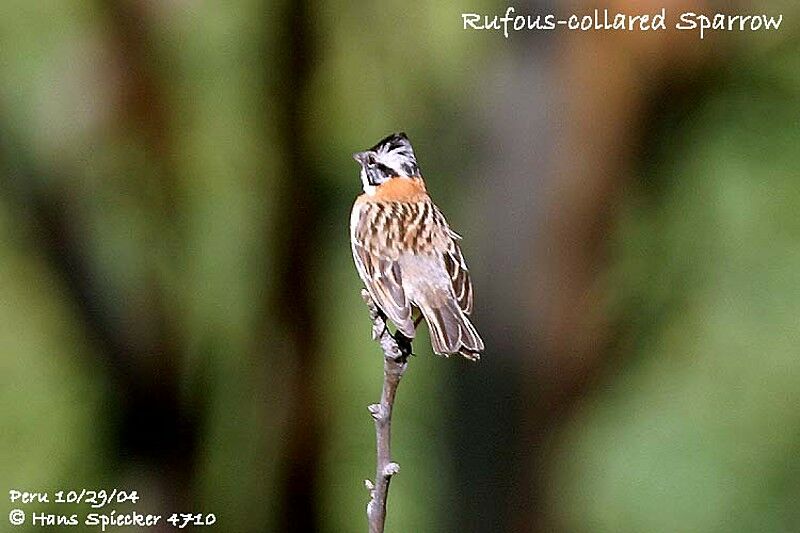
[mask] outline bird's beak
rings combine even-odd
[[[363,167],[367,165],[368,157],[369,152],[364,151],[366,152],[357,152],[353,154],[353,158]]]

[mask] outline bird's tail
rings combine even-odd
[[[423,304],[419,306],[428,326],[434,352],[440,355],[460,354],[471,360],[478,360],[484,349],[484,343],[474,326],[466,315],[459,307],[454,299],[448,298],[439,306],[427,305]]]

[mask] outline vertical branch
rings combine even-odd
[[[370,500],[367,506],[367,515],[370,533],[383,533],[385,523],[389,484],[393,475],[399,471],[399,465],[391,461],[391,417],[398,385],[407,367],[408,357],[411,353],[411,340],[398,332],[394,336],[390,334],[387,327],[386,318],[376,305],[366,289],[362,289],[361,295],[369,309],[371,319],[373,323],[373,339],[378,341],[384,353],[384,377],[380,403],[370,405],[368,408],[375,422],[377,463],[375,482],[366,479],[365,484],[370,492]]]
[[[278,290],[276,296],[269,295],[264,319],[272,324],[274,311],[278,310],[291,347],[293,371],[287,385],[290,394],[286,447],[284,454],[285,474],[280,490],[282,501],[279,505],[281,516],[277,529],[304,532],[318,531],[321,526],[317,508],[309,503],[314,501],[319,490],[319,462],[322,451],[321,428],[326,423],[319,410],[318,388],[313,377],[318,366],[320,327],[314,311],[313,287],[315,258],[321,247],[314,225],[306,222],[319,214],[326,207],[314,190],[320,174],[312,163],[305,132],[308,114],[303,97],[308,93],[315,49],[314,26],[308,24],[312,8],[307,0],[288,1],[281,10],[265,9],[265,25],[283,34],[265,33],[269,47],[265,49],[267,89],[271,96],[266,110],[268,123],[276,125],[282,166],[278,206],[281,210],[269,220],[268,233],[271,247],[274,235],[279,239],[274,254]],[[278,10],[281,14],[276,23],[275,14]]]

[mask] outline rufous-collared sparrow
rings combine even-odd
[[[368,150],[353,155],[361,167],[360,175],[364,193],[357,198],[352,210],[350,225],[352,252],[358,273],[376,304],[406,338],[413,339],[417,322],[413,318],[414,307],[418,308],[428,325],[434,352],[441,355],[460,354],[471,360],[478,360],[484,349],[484,343],[468,317],[473,308],[473,292],[469,273],[458,243],[461,237],[451,230],[443,215],[428,194],[410,142],[405,133],[395,133],[385,138]]]

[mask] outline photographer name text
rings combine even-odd
[[[141,512],[137,510],[118,511],[115,506],[122,505],[138,504],[140,500],[139,492],[135,490],[122,490],[115,488],[110,490],[80,488],[82,489],[47,491],[35,491],[12,489],[8,491],[8,500],[14,507],[7,514],[8,523],[13,526],[22,526],[26,523],[35,528],[52,528],[63,531],[71,527],[78,527],[80,531],[97,531],[104,532],[114,528],[130,528],[145,529],[154,528],[160,531],[169,528],[179,529],[212,526],[218,521],[215,513],[197,513],[173,512],[165,515]],[[50,512],[41,510],[42,504],[50,504],[52,510],[66,509],[70,506],[68,512]],[[80,511],[81,506],[88,507],[90,512]]]

